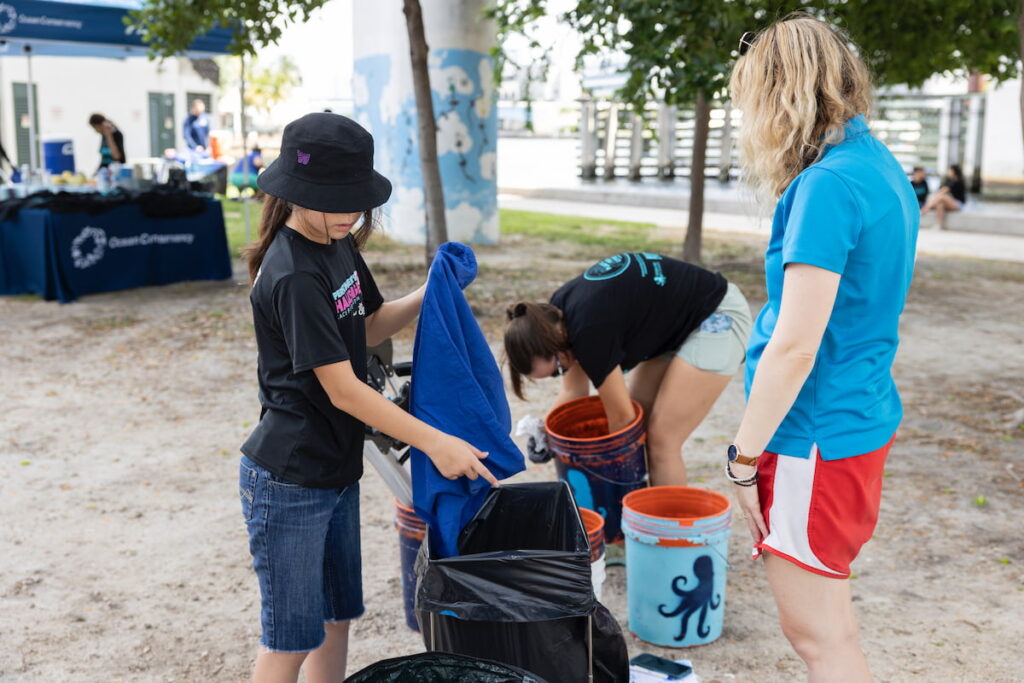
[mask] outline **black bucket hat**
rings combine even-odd
[[[259,190],[307,209],[329,213],[352,213],[375,208],[385,203],[391,195],[392,186],[389,180],[373,169],[374,144],[371,134],[353,120],[334,113],[310,113],[288,124],[284,129],[280,156],[256,179]]]

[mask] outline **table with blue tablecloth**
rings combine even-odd
[[[0,223],[0,295],[36,293],[48,300],[70,302],[83,295],[191,280],[221,280],[233,276],[222,209],[219,201],[207,199],[202,213],[181,217],[154,217],[145,215],[140,205],[130,204],[115,207],[97,214],[86,212],[58,212],[42,208],[23,208],[13,217]]]

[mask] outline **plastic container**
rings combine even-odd
[[[605,519],[599,514],[589,509],[579,508],[590,547],[591,569],[591,577],[595,595],[598,600],[602,600],[603,586],[606,576],[605,545]]]
[[[590,396],[570,401],[554,409],[545,422],[549,450],[554,454],[556,470],[560,479],[569,483],[578,506],[596,511],[605,518],[605,537],[607,543],[617,543],[623,540],[620,525],[622,500],[625,495],[646,486],[647,474],[645,446],[646,442],[642,409],[637,402],[633,402],[636,413],[634,421],[624,429],[608,435],[607,420],[599,396]]]
[[[713,491],[687,487],[668,486],[650,488],[631,493],[624,498],[622,523],[625,539],[629,628],[641,640],[664,647],[687,647],[711,643],[721,635],[724,621],[728,542],[731,531],[731,505],[728,498]]]
[[[419,633],[419,626],[415,611],[416,579],[415,563],[426,532],[427,527],[424,521],[417,516],[413,509],[395,501],[396,509],[396,527],[399,533],[399,544],[401,571],[401,580],[406,623],[411,629]]]
[[[66,138],[55,138],[42,141],[43,153],[43,167],[52,175],[59,175],[65,172],[75,173],[73,140]]]

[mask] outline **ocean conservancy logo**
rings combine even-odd
[[[121,237],[108,237],[102,228],[87,225],[72,241],[70,250],[74,268],[86,269],[95,265],[103,258],[107,250],[136,247],[180,245],[192,245],[196,236],[191,233],[173,233],[159,234],[143,233],[136,235]]]
[[[47,28],[70,29],[78,31],[83,30],[84,21],[56,16],[20,14],[14,7],[6,3],[0,3],[0,35],[10,33],[16,29],[19,24]]]
[[[629,253],[624,253],[606,258],[590,267],[584,274],[585,279],[593,281],[597,281],[611,279],[620,275],[627,270],[631,262],[631,257]]]
[[[0,3],[0,34],[4,34],[9,33],[17,27],[18,17],[17,11],[10,5],[5,3]]]
[[[102,228],[87,226],[73,240],[71,246],[71,255],[75,268],[85,269],[94,265],[103,257],[107,241],[106,233]]]

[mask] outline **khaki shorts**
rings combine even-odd
[[[714,313],[704,320],[699,328],[688,337],[676,352],[667,355],[670,357],[674,355],[700,370],[728,376],[733,376],[744,362],[753,321],[748,303],[739,288],[729,282],[724,298]]]

